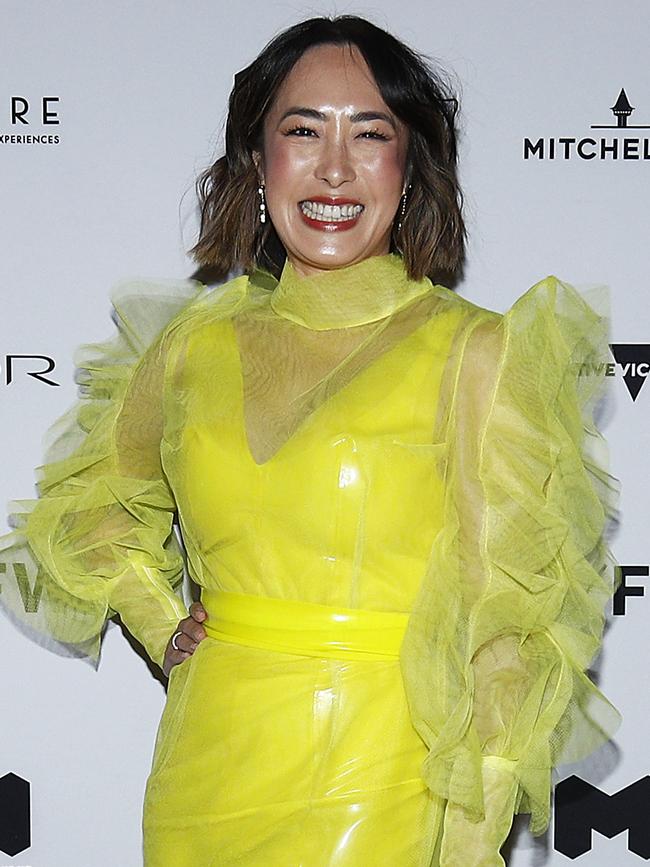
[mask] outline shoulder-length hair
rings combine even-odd
[[[466,232],[462,216],[462,196],[457,177],[457,150],[455,121],[459,105],[443,72],[436,69],[421,55],[384,30],[358,16],[344,15],[335,17],[315,17],[296,24],[273,38],[250,65],[236,74],[230,96],[225,139],[225,154],[199,176],[195,184],[201,211],[199,239],[189,253],[213,276],[221,278],[238,267],[247,272],[260,267],[279,277],[287,255],[269,219],[262,223],[259,218],[258,176],[252,153],[263,149],[263,122],[281,85],[297,61],[310,48],[324,43],[356,46],[367,63],[385,103],[409,130],[406,171],[411,184],[400,231],[396,217],[391,236],[391,252],[402,254],[409,277],[416,280],[426,275],[436,282],[451,282],[462,265]]]

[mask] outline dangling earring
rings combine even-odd
[[[402,194],[400,204],[400,214],[397,227],[398,232],[401,230],[406,208],[407,193],[410,191],[412,185],[409,183],[404,193]]]
[[[262,182],[258,188],[258,192],[260,196],[259,210],[260,212],[260,221],[263,225],[266,221],[266,205],[264,191],[265,188]]]

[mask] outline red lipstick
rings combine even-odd
[[[344,220],[340,220],[328,221],[320,219],[315,219],[306,214],[303,210],[300,203],[298,203],[299,212],[305,224],[320,231],[334,232],[347,230],[355,226],[359,220],[363,210],[357,215]],[[302,201],[307,201],[335,206],[340,206],[344,204],[357,205],[361,204],[358,200],[342,197],[336,197],[319,195]]]

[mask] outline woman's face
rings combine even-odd
[[[408,130],[388,109],[358,48],[329,44],[310,48],[294,66],[281,87],[265,119],[263,153],[253,155],[265,187],[267,212],[294,268],[304,275],[348,265],[389,251],[391,230],[404,188]]]

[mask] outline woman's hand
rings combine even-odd
[[[190,616],[180,621],[169,641],[166,648],[163,664],[163,671],[167,677],[172,668],[192,655],[199,643],[206,637],[206,633],[201,624],[207,617],[207,613],[200,602],[194,602],[189,609]],[[172,646],[172,637],[180,632],[176,640],[177,650]]]

